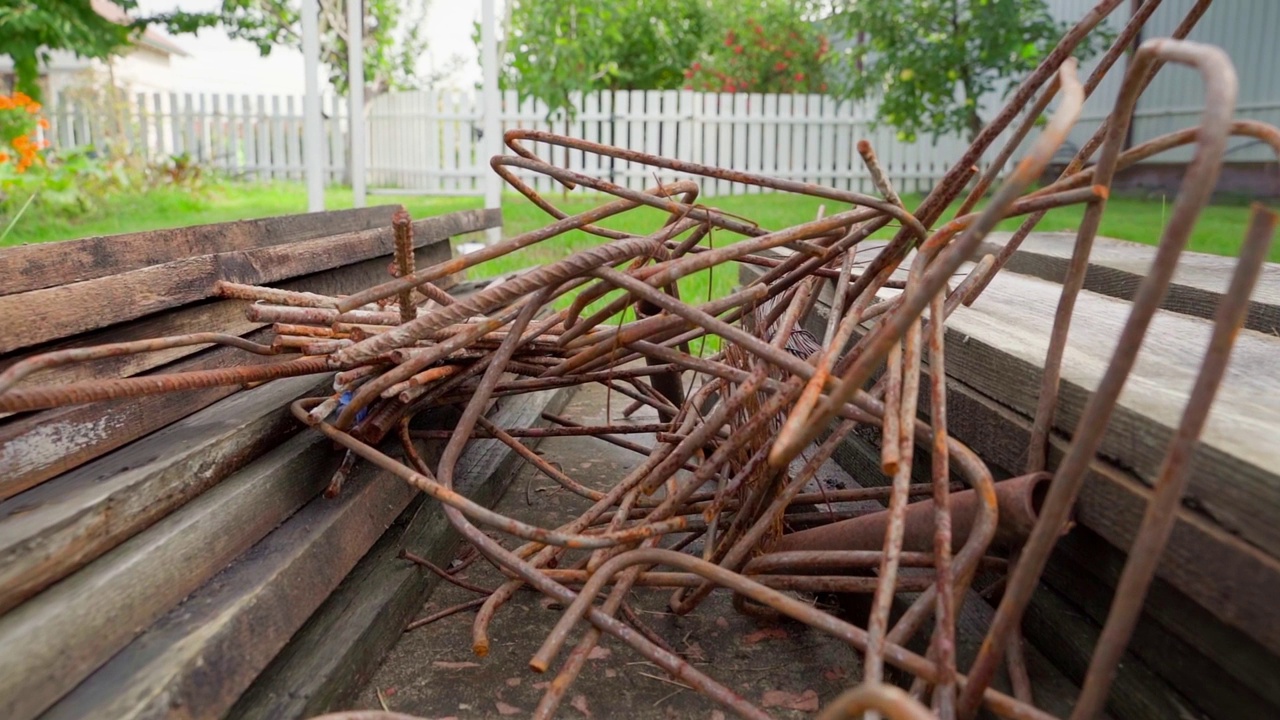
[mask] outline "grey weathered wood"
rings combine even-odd
[[[125,447],[0,504],[0,614],[9,609],[156,522],[303,427],[289,414],[288,405],[293,399],[323,392],[328,378],[304,377],[284,379],[232,396]]]
[[[0,500],[16,494],[198,410],[239,390],[235,387],[218,387],[179,393],[53,409],[0,423],[0,460],[10,472],[0,476]],[[296,287],[300,289],[332,289],[334,293],[352,292],[386,278],[385,258],[379,258],[298,279]],[[159,369],[166,373],[266,362],[274,359],[228,348],[215,348],[199,352]],[[165,352],[120,359],[125,365],[106,364],[122,374],[141,368],[154,368],[152,355],[165,357]],[[419,259],[447,259],[448,243],[434,243],[416,251]],[[269,342],[269,331],[259,330],[248,336],[261,342]],[[245,301],[221,301],[242,312]],[[258,326],[249,324],[230,328],[237,331]],[[146,328],[134,328],[129,333],[142,333]],[[95,332],[97,342],[108,338]],[[147,319],[141,324],[156,329]],[[72,366],[66,372],[81,372]],[[100,370],[105,366],[86,364]],[[193,350],[181,349],[185,355]]]
[[[7,352],[117,323],[211,297],[216,280],[260,284],[316,272],[391,253],[394,247],[392,228],[386,227],[280,245],[190,257],[95,279],[0,297],[0,352]],[[454,213],[414,222],[415,245],[423,245],[441,238],[479,230],[500,222],[500,210],[474,210]]]
[[[208,300],[93,331],[0,357],[0,370],[28,356],[53,350],[136,340],[207,331],[213,328],[226,334],[242,335],[263,326],[246,319],[244,312],[247,302],[239,300]],[[108,358],[55,368],[35,374],[21,382],[19,386],[60,382],[72,382],[101,377],[126,377],[152,369],[199,351],[201,347],[180,347],[156,352]],[[274,288],[332,295],[349,294],[388,280],[386,258],[377,258],[271,284]],[[448,239],[441,239],[422,246],[414,254],[420,267],[441,262],[452,256]],[[442,288],[450,288],[449,277],[435,284]]]
[[[1212,319],[1222,294],[1227,290],[1236,258],[1184,251],[1162,307],[1175,312]],[[1150,268],[1156,247],[1103,237],[1095,238],[1084,283],[1085,289],[1130,301]],[[1030,234],[1006,264],[1008,270],[1060,283],[1065,276],[1076,238],[1075,233],[1046,232]],[[1269,334],[1280,334],[1280,265],[1268,262],[1263,268],[1246,317],[1245,327]],[[997,252],[1007,241],[1011,233],[991,233],[979,254]]]
[[[170,717],[212,718],[221,716],[253,678],[349,571],[417,493],[407,484],[367,463],[357,466],[337,499],[317,497],[143,633],[42,717],[51,720],[97,715],[121,720]],[[327,448],[315,448],[310,452],[333,455]],[[312,471],[311,480],[325,479]]]
[[[59,408],[14,417],[0,426],[0,464],[8,470],[0,479],[0,499],[9,498],[61,473],[71,469],[203,408],[238,391],[237,386],[221,386],[183,392],[154,395]],[[184,359],[164,368],[167,373],[262,364],[279,358],[251,354],[221,346]],[[269,329],[262,329],[247,336],[250,340],[270,342]]]
[[[1280,429],[1280,376],[1271,371],[1280,353],[1280,338],[1243,330],[1237,338],[1231,361],[1195,453],[1185,501],[1224,527],[1275,556],[1280,554],[1280,495],[1280,443],[1264,441]],[[1033,415],[1038,396],[1042,364],[1060,288],[1050,282],[1005,272],[995,279],[973,307],[957,310],[947,322],[948,374],[1025,415]],[[1098,452],[1132,471],[1146,483],[1153,483],[1196,376],[1211,329],[1210,321],[1160,310],[1154,319]],[[1060,399],[1054,425],[1068,435],[1075,429],[1088,398],[1107,367],[1130,308],[1127,302],[1084,291],[1078,300],[1063,365]]]
[[[1205,611],[1158,578],[1147,594],[1143,616],[1139,619],[1129,646],[1130,651],[1209,716],[1219,718],[1280,717],[1280,657],[1269,653],[1245,634],[1208,619]],[[1088,528],[1079,528],[1060,541],[1042,580],[1084,612],[1097,626],[1105,622],[1125,558]]]
[[[0,296],[92,279],[195,256],[297,242],[323,236],[354,232],[389,226],[395,205],[368,208],[292,215],[78,239],[61,242],[19,246],[0,249]]]
[[[1158,569],[1159,576],[1184,593],[1219,620],[1251,636],[1273,652],[1280,654],[1280,623],[1276,623],[1275,598],[1280,596],[1280,560],[1239,539],[1202,514],[1184,508],[1178,512],[1178,519]],[[1030,421],[1027,415],[1010,409],[994,380],[988,386],[1000,401],[996,401],[951,376],[948,385],[948,421],[950,433],[978,453],[999,477],[1017,474],[1025,467]],[[1131,474],[1104,460],[1093,461],[1077,504],[1077,521],[1092,529],[1118,549],[1129,548],[1152,491]],[[954,335],[949,328],[947,342],[949,377],[958,366],[952,362],[969,345],[979,344],[979,338]],[[856,479],[881,477],[877,469],[866,461],[846,468]],[[1067,444],[1061,436],[1051,438],[1050,468],[1056,467]],[[820,331],[826,320],[819,315],[826,311],[820,303],[817,312],[805,321],[811,331]],[[919,407],[926,416],[929,408],[927,388],[922,388]],[[744,267],[743,279],[755,278],[759,271]],[[996,353],[987,353],[993,363],[1009,367]],[[836,455],[839,460],[849,459],[850,455]]]
[[[0,617],[0,712],[0,716],[14,720],[27,720],[44,711],[122,649],[149,626],[317,494],[326,483],[338,460],[321,434],[306,433],[292,439],[72,575]]]
[[[384,656],[400,637],[405,626],[439,582],[432,573],[396,558],[402,547],[444,566],[454,556],[459,539],[433,501],[426,501],[399,532],[388,533],[289,643],[227,715],[239,719],[284,720],[305,718],[341,707],[368,681]],[[469,444],[459,463],[457,489],[464,495],[487,506],[497,502],[516,473],[517,456],[499,441],[476,441]],[[557,413],[573,394],[567,389],[506,399],[491,419],[501,427],[524,427],[542,424],[542,411]]]
[[[1027,639],[1042,649],[1068,677],[1077,683],[1082,682],[1101,630],[1079,610],[1042,584],[1033,595],[1023,619],[1023,630]],[[1105,707],[1114,717],[1136,720],[1161,720],[1195,717],[1194,706],[1173,687],[1164,682],[1131,653],[1125,653],[1117,667]]]

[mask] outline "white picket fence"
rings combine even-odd
[[[303,96],[170,93],[138,94],[122,107],[104,111],[100,104],[91,106],[60,96],[51,110],[51,141],[63,147],[125,143],[130,150],[155,161],[184,154],[201,164],[241,178],[264,180],[303,179]],[[322,102],[325,171],[329,183],[347,182],[347,104],[345,99],[327,95]]]
[[[868,139],[890,178],[901,192],[925,191],[941,178],[968,144],[959,136],[901,142],[890,127],[872,128],[870,106],[816,95],[722,94],[685,91],[625,91],[593,94],[580,98],[572,121],[561,115],[548,119],[544,104],[507,91],[502,96],[501,123],[503,131],[518,127],[553,131],[589,140],[704,164],[864,192],[875,191],[856,147],[857,140]],[[54,142],[64,146],[122,142],[153,159],[182,154],[235,176],[260,180],[303,178],[302,97],[294,96],[170,94],[137,95],[119,114],[116,133],[106,133],[107,118],[63,97],[52,111]],[[472,195],[483,193],[483,179],[491,170],[481,147],[482,107],[475,91],[425,91],[391,93],[374,99],[368,109],[368,182],[372,192]],[[535,145],[532,150],[559,166],[638,190],[677,178],[678,174],[593,154]],[[341,98],[324,98],[325,166],[329,183],[347,182],[347,105]],[[757,188],[716,180],[703,180],[704,195],[759,192]],[[560,187],[548,178],[519,170],[541,193]]]
[[[548,120],[545,105],[529,98],[522,103],[514,91],[503,93],[501,120],[503,132],[516,127],[543,130],[693,162],[866,192],[874,190],[868,173],[856,149],[857,140],[868,139],[889,176],[903,192],[926,190],[943,175],[968,144],[960,137],[942,137],[935,145],[927,137],[912,143],[900,142],[890,127],[872,127],[870,107],[819,95],[723,94],[682,91],[625,91],[587,95],[576,100],[577,111],[570,121],[562,113]],[[481,192],[483,175],[491,170],[480,149],[482,111],[476,93],[419,91],[389,94],[375,99],[370,108],[369,184],[392,191],[440,194],[475,194]],[[634,189],[649,187],[681,176],[639,164],[572,150],[533,146],[535,152],[559,166]],[[708,195],[759,192],[757,188],[709,179],[701,184]],[[517,169],[517,175],[531,180],[540,193],[560,187],[547,177]]]

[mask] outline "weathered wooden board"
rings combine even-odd
[[[1280,377],[1273,370],[1280,355],[1280,337],[1242,330],[1192,462],[1191,476],[1185,502],[1227,529],[1272,554],[1280,556],[1280,488],[1280,443],[1266,441],[1280,429]],[[973,307],[956,310],[947,323],[948,374],[1025,415],[1033,415],[1039,392],[1041,368],[1059,292],[1057,284],[1012,273],[998,275]],[[1211,322],[1161,310],[1155,317],[1098,452],[1152,484],[1182,413],[1208,341]],[[1123,301],[1089,292],[1081,292],[1064,359],[1060,398],[1054,425],[1068,435],[1073,432],[1088,399],[1108,365],[1131,306]]]
[[[1222,295],[1227,289],[1236,258],[1184,251],[1163,306],[1167,310],[1204,318],[1212,318]],[[1127,300],[1131,300],[1152,262],[1156,247],[1099,236],[1094,242],[1084,285],[1090,291]],[[1076,235],[1071,232],[1034,233],[1025,239],[1006,265],[1008,270],[1060,283],[1065,276],[1074,247]],[[1269,334],[1280,334],[1280,265],[1269,263],[1264,266],[1247,315],[1245,327]],[[1012,233],[996,233],[989,236],[979,254],[998,252]]]
[[[1033,595],[1025,613],[1022,625],[1026,639],[1041,648],[1073,682],[1082,683],[1100,631],[1082,612],[1051,589],[1041,585]],[[1136,720],[1162,720],[1197,717],[1194,706],[1173,687],[1163,681],[1143,663],[1130,653],[1125,653],[1117,668],[1105,707],[1115,717]]]
[[[27,720],[44,711],[122,649],[171,608],[221,570],[318,493],[336,467],[337,456],[319,433],[306,433],[289,440],[159,522],[0,618],[0,711],[0,716],[14,720]]]
[[[236,392],[238,387],[218,387],[180,393],[61,408],[14,418],[0,424],[0,462],[6,462],[10,474],[0,477],[0,501],[134,440]],[[297,280],[299,288],[336,288],[343,292],[361,289],[386,277],[385,259],[379,258]],[[205,350],[188,357],[195,349],[174,349],[186,358],[158,370],[162,372],[180,372],[280,360],[223,347]],[[159,367],[151,364],[153,356],[165,357],[165,352],[118,359],[124,366],[115,366],[120,371]],[[415,253],[420,260],[444,259],[449,251],[447,243],[433,243]],[[235,330],[258,327],[243,320],[244,301],[221,301],[218,305],[234,310],[245,325],[234,325]],[[261,330],[249,335],[250,339],[269,343],[269,331]],[[195,323],[200,320],[199,315],[185,318]],[[71,365],[65,372],[80,372]]]
[[[263,326],[246,319],[244,311],[247,302],[239,300],[208,300],[158,313],[145,317],[10,354],[0,358],[0,370],[28,356],[54,350],[217,330],[226,334],[242,335]],[[141,373],[197,352],[203,348],[197,346],[175,348],[149,353],[108,358],[55,368],[34,374],[18,385],[26,385],[80,381],[100,377],[125,377]],[[282,289],[333,295],[349,294],[388,280],[386,257],[373,259],[271,284]],[[420,247],[415,253],[416,261],[422,266],[447,260],[452,254],[447,240],[438,240]],[[436,284],[443,289],[449,287],[448,278]]]
[[[362,462],[336,499],[317,497],[163,617],[41,717],[50,720],[96,715],[120,720],[169,717],[216,718],[223,713],[417,494],[407,483]],[[313,448],[312,453],[328,454],[327,449]],[[324,480],[312,471],[310,480]]]
[[[1275,597],[1280,597],[1280,561],[1228,532],[1208,518],[1189,509],[1182,509],[1157,573],[1227,625],[1240,630],[1280,655],[1280,624],[1275,623]],[[1030,425],[1028,416],[1010,409],[1003,401],[997,402],[954,377],[948,382],[948,422],[951,433],[980,455],[999,477],[1020,473],[1025,464]],[[1129,548],[1152,491],[1129,473],[1102,459],[1092,463],[1077,506],[1077,521],[1097,532],[1116,548]],[[956,366],[953,361],[966,345],[979,342],[976,338],[955,337],[949,329],[947,345],[949,375]],[[846,468],[859,481],[885,480],[877,469],[864,462]],[[1067,443],[1060,435],[1051,439],[1050,468],[1057,466]],[[825,309],[820,303],[819,311],[805,321],[810,331],[822,331]],[[919,408],[927,415],[929,405],[926,388],[922,388]],[[858,453],[836,453],[843,463]],[[744,278],[755,277],[754,270],[744,269]]]
[[[1280,713],[1280,685],[1280,658],[1267,652],[1251,638],[1217,621],[1208,611],[1177,592],[1166,582],[1157,578],[1147,599],[1145,610],[1128,650],[1164,681],[1163,685],[1131,679],[1125,690],[1154,692],[1156,699],[1127,699],[1114,709],[1118,714],[1163,703],[1163,697],[1176,687],[1186,700],[1212,717],[1273,717]],[[1078,527],[1060,541],[1045,571],[1044,581],[1066,600],[1082,607],[1093,625],[1090,638],[1103,623],[1125,556],[1086,527]],[[1038,706],[1060,717],[1068,716],[1079,691],[1075,681],[1038,664],[1044,656],[1031,644],[1027,658]],[[957,627],[957,657],[962,669],[971,663],[993,615],[992,607],[971,592],[962,608]],[[878,433],[854,433],[838,446],[836,459],[843,467],[856,469],[871,485],[887,484],[878,469],[880,455]],[[917,465],[929,468],[927,453],[917,453]],[[1010,474],[996,467],[997,477]],[[957,396],[953,385],[948,401]],[[1055,641],[1048,650],[1060,650]]]
[[[459,540],[434,502],[427,500],[398,533],[388,533],[298,633],[228,713],[229,718],[272,720],[300,719],[340,708],[365,684],[439,580],[429,572],[396,557],[403,547],[444,567],[455,554]],[[459,463],[457,490],[487,507],[500,499],[514,475],[518,457],[499,441],[477,441],[469,444]],[[501,427],[528,427],[542,424],[541,412],[557,413],[568,402],[572,389],[508,398],[491,417]]]
[[[287,410],[293,399],[323,393],[329,378],[304,377],[284,379],[232,396],[116,451],[0,504],[0,613],[4,612],[153,524],[302,428]]]
[[[1280,657],[1269,653],[1245,634],[1209,619],[1205,611],[1159,578],[1152,585],[1128,649],[1212,718],[1253,718],[1280,717]],[[1100,626],[1105,622],[1125,558],[1089,529],[1080,527],[1060,541],[1042,579]]]
[[[0,499],[9,498],[61,473],[76,467],[201,409],[240,390],[238,386],[222,386],[177,393],[171,393],[60,408],[13,417],[0,426],[0,464],[8,470],[0,479]],[[165,367],[164,372],[179,372],[278,362],[278,357],[254,355],[234,348],[221,347],[208,350]],[[270,342],[269,329],[264,329],[248,335],[250,340]]]
[[[263,284],[390,254],[395,246],[390,226],[281,245],[190,257],[95,279],[0,297],[0,352],[7,352],[117,323],[211,297],[216,280]],[[424,244],[442,238],[482,229],[500,222],[500,210],[459,212],[415,222],[415,243]]]
[[[0,249],[0,296],[88,280],[190,257],[308,240],[323,236],[354,232],[390,226],[394,204],[370,208],[292,215],[80,239],[51,244],[25,245]]]

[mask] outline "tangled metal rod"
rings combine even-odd
[[[478,605],[472,649],[484,656],[491,620],[521,587],[530,587],[567,607],[530,665],[538,673],[551,669],[572,634],[586,626],[534,715],[551,718],[600,636],[609,634],[740,717],[767,718],[766,713],[683,659],[632,614],[626,598],[638,588],[666,588],[673,613],[691,613],[715,590],[728,589],[743,612],[789,616],[837,638],[864,656],[862,682],[827,705],[820,717],[972,718],[982,705],[1003,718],[1042,718],[1018,652],[1020,619],[1072,507],[1143,338],[1220,170],[1227,137],[1247,134],[1280,151],[1280,131],[1261,123],[1233,120],[1236,75],[1222,51],[1184,40],[1210,2],[1198,1],[1171,38],[1144,41],[1130,63],[1114,110],[1055,183],[1031,189],[1073,128],[1084,103],[1160,3],[1149,0],[1133,16],[1085,84],[1078,81],[1072,52],[1121,1],[1103,0],[1074,26],[916,210],[907,210],[866,141],[857,144],[881,197],[689,162],[537,131],[512,130],[492,169],[554,219],[546,226],[437,265],[415,269],[408,214],[396,213],[394,279],[344,298],[220,282],[218,295],[247,301],[250,320],[273,324],[270,345],[216,332],[57,351],[23,360],[0,374],[0,412],[15,412],[296,375],[335,373],[333,394],[294,402],[293,415],[346,450],[438,500],[451,525],[508,579],[495,590],[459,583],[484,596],[446,613]],[[947,431],[945,323],[956,308],[973,303],[1048,209],[1079,204],[1086,206],[1054,321],[1024,477],[996,482],[982,459]],[[1186,143],[1197,149],[1115,353],[1055,472],[1044,472],[1067,336],[1093,243],[1118,169]],[[1276,227],[1276,214],[1256,206],[1234,276],[1223,298],[1200,374],[1165,459],[1072,717],[1098,714],[1173,525],[1194,449]],[[590,507],[560,527],[540,527],[505,516],[453,490],[457,462],[469,442],[494,437]],[[658,420],[587,426],[550,415],[553,427],[501,428],[484,416],[494,398],[599,383],[656,412]],[[270,359],[217,370],[39,385],[41,371],[67,364],[189,345],[223,345]],[[1197,126],[1124,150],[1123,143],[1139,96],[1166,61],[1199,68],[1206,87],[1206,109]],[[699,177],[820,198],[839,209],[787,228],[767,228],[699,202]],[[521,444],[522,437],[597,438],[641,455],[641,463],[610,487],[592,487]],[[455,298],[431,282],[574,231],[597,235],[603,243]],[[1008,569],[1007,586],[979,655],[970,668],[957,668],[955,618],[980,567]],[[887,488],[814,489],[817,470],[856,427],[879,434]],[[529,148],[542,145],[629,162],[682,177],[641,192],[551,164]],[[759,266],[762,276],[727,296],[683,300],[679,280],[738,263]],[[531,173],[615,198],[587,212],[569,216],[532,187]],[[869,618],[842,618],[795,597],[795,593],[865,593],[872,596]],[[1014,217],[1026,219],[1000,255],[975,258],[977,248],[996,223]],[[832,313],[821,339],[799,327],[826,283],[835,289]],[[1057,101],[1046,124],[979,213],[973,210],[1042,114]],[[447,405],[462,409],[453,431],[421,430],[413,419]],[[977,163],[1020,112],[1023,121],[963,198]],[[647,236],[600,227],[611,217],[662,217]],[[931,451],[930,484],[911,485],[914,448]],[[869,498],[888,501],[877,513],[841,513],[831,504]],[[414,443],[427,438],[446,442],[439,461],[431,468]],[[989,687],[1002,662],[1015,680],[1014,697]],[[914,677],[910,693],[885,683],[885,664]],[[904,592],[916,595],[896,623],[889,622],[891,601]],[[526,544],[510,551],[480,528],[520,538]],[[379,448],[394,430],[408,463]],[[922,656],[905,648],[933,619]],[[867,239],[895,224],[893,240],[872,249]],[[931,406],[927,423],[916,417],[922,383]],[[690,350],[710,338],[720,345],[710,357]],[[931,230],[957,200],[957,217]],[[716,233],[738,239],[711,247]],[[377,712],[332,717],[394,717]]]

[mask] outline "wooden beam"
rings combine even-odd
[[[1236,263],[1236,258],[1184,251],[1162,307],[1173,312],[1212,319]],[[1150,268],[1156,247],[1099,236],[1095,239],[1084,284],[1086,290],[1130,301]],[[1074,248],[1076,233],[1045,232],[1031,234],[1008,261],[1007,270],[1059,283],[1063,280]],[[1266,263],[1253,294],[1245,323],[1246,328],[1269,334],[1280,334],[1280,264]],[[995,253],[1006,243],[1011,233],[991,233],[978,254]]]
[[[1280,597],[1280,560],[1240,539],[1203,514],[1182,508],[1157,574],[1227,625],[1238,629],[1280,655],[1280,622],[1276,622],[1275,597]],[[987,387],[1001,400],[997,401],[951,375],[962,366],[952,361],[981,343],[983,339],[948,328],[946,351],[948,359],[948,423],[951,434],[977,452],[1000,478],[1020,473],[1025,464],[1031,422],[1027,415],[1012,409],[992,377]],[[1094,460],[1077,503],[1077,521],[1122,550],[1130,546],[1152,491],[1133,475],[1104,460]],[[1069,441],[1058,435],[1051,439],[1050,469],[1056,467]],[[863,465],[846,468],[854,478],[885,481],[878,470]],[[810,331],[820,331],[826,324],[821,314],[830,311],[822,305],[804,322]],[[929,411],[927,386],[922,388],[919,406],[923,416]],[[741,274],[745,281],[760,275],[754,268],[744,267]],[[1024,335],[1015,324],[1008,330],[1018,338]],[[848,453],[836,453],[838,461],[852,456]],[[1009,367],[1008,361],[994,360],[1003,367]],[[915,463],[927,469],[928,463]]]
[[[439,582],[435,575],[396,557],[403,547],[444,567],[454,557],[460,540],[433,502],[427,501],[399,532],[387,534],[254,682],[226,716],[242,720],[300,720],[341,708],[362,688]],[[474,441],[459,460],[458,491],[487,507],[499,501],[517,471],[518,457],[499,441]],[[573,390],[551,392],[506,399],[492,420],[501,427],[525,427],[543,425],[542,412],[558,413],[568,402]]]
[[[349,485],[335,501],[319,497],[146,632],[44,716],[48,720],[83,717],[87,713],[98,713],[115,718],[144,718],[166,713],[175,703],[190,717],[221,717],[415,496],[412,487],[366,463],[359,465]],[[553,392],[519,399],[516,404],[542,409]],[[513,452],[488,440],[491,452],[502,458],[514,458]],[[478,480],[495,481],[493,463],[486,463]],[[424,513],[443,519],[437,504],[430,502],[423,506]],[[397,570],[394,560],[386,570]]]
[[[0,459],[10,471],[0,477],[0,500],[10,497],[203,408],[237,391],[238,387],[218,387],[180,393],[60,408],[14,418],[0,425]],[[298,287],[304,289],[333,288],[338,292],[358,290],[386,277],[385,257],[299,279]],[[179,372],[279,360],[224,347],[205,350],[183,349],[186,358],[160,369],[165,372]],[[168,357],[167,352],[134,356],[123,367],[114,366],[122,375],[129,371],[155,368],[153,356]],[[415,253],[420,258],[436,258],[448,250],[447,244],[433,243]],[[250,339],[269,343],[269,331],[261,330],[249,335]],[[242,313],[245,301],[225,301],[230,303]],[[186,317],[187,321],[198,322],[200,315]],[[104,369],[101,365],[87,363],[91,368]],[[186,332],[208,325],[187,327]]]
[[[128,645],[138,635],[316,495],[326,485],[339,457],[319,433],[306,433],[289,440],[146,530],[0,618],[0,703],[0,716],[14,720],[29,720],[45,710]]]
[[[1211,718],[1280,717],[1280,657],[1269,652],[1244,633],[1213,621],[1205,610],[1158,578],[1148,592],[1143,612],[1129,645],[1129,650]],[[1088,528],[1078,528],[1060,541],[1042,580],[1082,611],[1099,627],[1106,620],[1125,557]]]
[[[390,226],[394,204],[372,208],[292,215],[87,238],[60,242],[18,246],[0,249],[0,295],[14,294],[98,278],[200,255],[245,250],[273,245],[288,244],[330,235],[350,233]]]
[[[6,352],[88,331],[211,297],[216,280],[260,284],[317,272],[392,253],[395,246],[390,226],[280,245],[190,257],[95,279],[0,297],[0,352]],[[492,226],[500,211],[461,211],[413,223],[416,246]]]
[[[80,468],[62,475],[0,505],[0,615],[168,515],[302,428],[287,409],[294,399],[325,392],[328,376],[320,380],[315,377],[287,378],[229,397]]]
[[[1185,502],[1226,529],[1274,555],[1280,556],[1280,497],[1280,443],[1265,441],[1280,429],[1280,378],[1270,371],[1280,350],[1280,338],[1243,330],[1237,338],[1232,359],[1195,453]],[[947,374],[1024,415],[1033,416],[1039,394],[1043,362],[1060,288],[1053,283],[1012,273],[999,274],[972,308],[958,309],[947,323]],[[1209,321],[1158,310],[1099,449],[1099,455],[1110,458],[1149,485],[1154,481],[1199,369],[1211,328]],[[1065,435],[1073,432],[1088,399],[1108,365],[1131,306],[1126,302],[1089,292],[1080,293],[1064,359],[1060,397],[1054,424]]]

